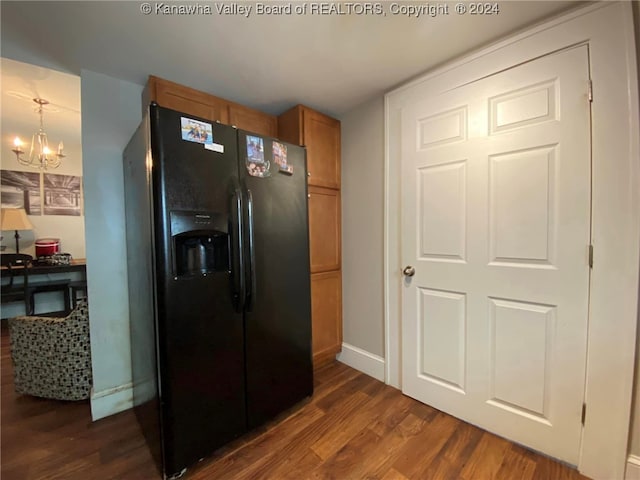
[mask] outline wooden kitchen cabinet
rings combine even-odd
[[[175,83],[154,76],[150,76],[143,95],[143,109],[146,109],[151,101],[155,101],[161,106],[199,117],[227,124],[229,123],[229,102],[218,97]]]
[[[277,117],[237,104],[231,104],[229,107],[229,123],[240,129],[272,137],[277,137]]]
[[[233,125],[238,128],[262,135],[273,137],[277,136],[277,117],[224,99],[201,91],[197,90],[154,76],[150,76],[146,87],[143,93],[143,111],[147,108],[151,101],[155,101],[161,106],[213,121],[217,121],[224,124]]]
[[[310,261],[311,273],[340,270],[341,266],[341,232],[340,191],[336,190],[313,186],[309,186],[308,190],[309,196],[308,200],[310,243]]]
[[[313,274],[311,276],[311,287],[312,309],[313,362],[315,367],[334,360],[336,354],[340,352],[342,343],[342,324],[341,271],[335,271]]]
[[[278,136],[285,141],[307,146],[307,156],[308,184],[318,186],[336,189],[340,189],[341,155],[341,133],[339,121],[302,105],[297,106],[278,116]]]

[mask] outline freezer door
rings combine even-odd
[[[246,431],[244,359],[244,340],[241,279],[244,267],[239,260],[241,237],[238,219],[242,207],[237,168],[237,134],[235,129],[156,106],[153,110],[152,138],[158,308],[158,343],[163,435],[165,450],[165,470],[167,474],[176,473],[211,453],[217,448]]]
[[[245,313],[247,380],[247,414],[250,427],[255,427],[313,393],[311,349],[311,310],[305,149],[292,145],[240,131],[238,142],[240,177],[245,195],[246,211],[246,268],[247,272]]]

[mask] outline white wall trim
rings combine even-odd
[[[385,141],[384,162],[384,216],[383,229],[384,241],[383,246],[384,314],[384,358],[391,361],[385,361],[385,383],[401,390],[401,347],[400,294],[399,284],[401,280],[400,271],[401,267],[399,256],[400,252],[399,237],[400,229],[398,213],[401,207],[399,200],[400,196],[399,188],[400,162],[392,162],[390,159],[395,157],[390,149],[391,128],[399,122],[392,123],[390,117],[389,95],[385,95],[384,104],[385,115],[384,122]]]
[[[114,388],[99,391],[101,392],[91,392],[91,400],[90,398],[91,408],[92,420],[95,421],[108,416],[133,408],[133,386],[131,382]]]
[[[637,322],[640,221],[637,215],[637,206],[640,202],[640,149],[638,101],[638,85],[632,10],[630,2],[601,2],[567,14],[456,61],[398,88],[385,96],[385,189],[385,342],[386,380],[388,384],[401,383],[401,272],[400,229],[397,212],[403,211],[400,196],[400,115],[405,102],[409,102],[409,87],[421,84],[427,93],[434,96],[453,87],[458,68],[472,64],[479,78],[523,62],[578,44],[589,44],[591,68],[595,95],[592,106],[593,124],[593,193],[592,242],[595,248],[594,267],[592,271],[585,401],[588,405],[578,468],[585,475],[596,479],[623,478],[626,465]]]
[[[337,355],[337,360],[376,379],[381,381],[385,381],[385,362],[383,358],[347,343],[343,343],[341,353]]]
[[[640,480],[640,457],[633,455],[629,455],[627,461],[627,466],[625,476],[625,480]]]

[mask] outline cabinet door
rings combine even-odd
[[[308,202],[309,214],[310,248],[310,261],[311,273],[315,273],[341,269],[341,215],[340,192],[341,191],[313,186],[309,186],[308,192],[309,196]]]
[[[303,142],[307,149],[307,163],[309,175],[309,184],[319,186],[340,189],[340,122],[334,119],[304,107],[303,112]]]
[[[277,137],[277,117],[252,109],[232,103],[229,107],[229,123],[240,129],[259,134],[272,137]]]
[[[156,102],[161,106],[214,121],[219,121],[228,125],[228,103],[222,99],[193,89],[169,82],[161,80],[157,80],[156,87]]]
[[[314,367],[332,361],[341,349],[342,339],[342,327],[341,310],[342,306],[341,295],[341,271],[311,274],[312,320],[312,331],[313,359]]]

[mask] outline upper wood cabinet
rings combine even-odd
[[[312,185],[336,189],[340,189],[340,155],[341,141],[340,122],[334,119],[302,105],[297,106],[278,116],[278,136],[285,141],[307,146],[307,154],[308,184]]]
[[[147,108],[151,101],[155,101],[161,106],[213,121],[236,126],[241,129],[267,136],[273,137],[277,136],[277,117],[264,113],[201,91],[197,90],[154,76],[150,76],[146,87],[143,93],[143,111]]]
[[[143,109],[146,109],[151,101],[155,101],[161,106],[199,117],[227,124],[229,123],[229,102],[218,97],[172,82],[156,77],[150,75],[147,85],[143,94]]]
[[[252,109],[236,104],[229,104],[229,123],[240,129],[272,137],[277,137],[277,117]]]

